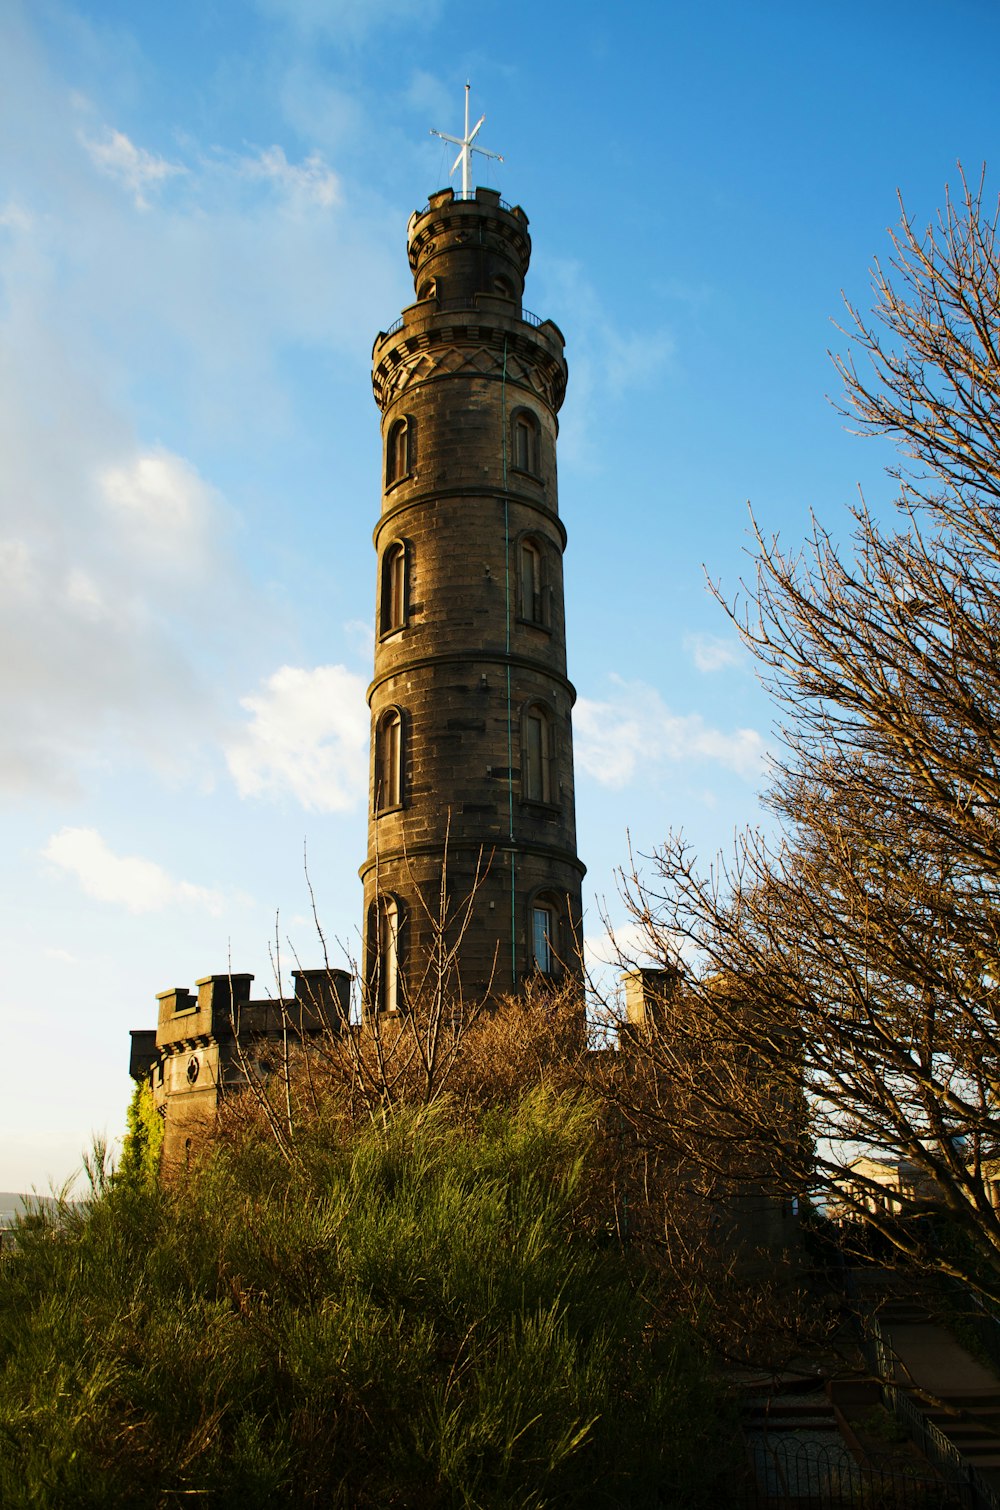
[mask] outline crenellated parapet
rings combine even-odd
[[[208,975],[196,982],[196,992],[177,986],[157,994],[158,1020],[156,1029],[133,1031],[130,1072],[135,1080],[149,1080],[156,1107],[164,1118],[163,1168],[168,1174],[185,1166],[195,1145],[212,1131],[222,1094],[245,1088],[251,1079],[263,1080],[275,1071],[287,1049],[321,1033],[342,1034],[349,1024],[351,976],[344,970],[315,969],[293,971],[294,993],[291,997],[251,999],[252,974],[234,973]]]
[[[495,288],[499,282],[506,297],[520,301],[531,254],[527,215],[520,206],[510,206],[502,200],[499,192],[480,186],[469,199],[457,198],[449,187],[431,195],[424,210],[413,212],[407,227],[408,259],[418,297],[424,298],[431,282],[443,296],[471,295]]]

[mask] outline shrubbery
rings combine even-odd
[[[144,1179],[141,1164],[99,1188],[85,1208],[30,1219],[0,1271],[0,1498],[5,1507],[170,1505],[193,1496],[213,1505],[433,1506],[674,1505],[717,1503],[705,1482],[718,1467],[718,1403],[698,1348],[683,1330],[656,1328],[642,1287],[651,1279],[584,1218],[595,1117],[581,1100],[537,1087],[511,1108],[490,1110],[474,1127],[441,1104],[420,1110],[397,1108],[368,1126],[352,1126],[329,1100],[298,1128],[292,1160],[253,1125],[237,1125],[182,1182],[165,1191]]]

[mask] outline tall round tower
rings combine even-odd
[[[373,388],[382,415],[383,485],[381,513],[374,532],[377,572],[375,675],[369,690],[372,730],[368,856],[361,870],[366,895],[365,971],[372,1006],[389,1012],[407,1007],[446,946],[459,944],[453,988],[469,998],[516,988],[535,972],[554,977],[577,969],[583,868],[576,854],[571,715],[575,694],[566,674],[563,566],[566,533],[558,515],[556,468],[557,413],[564,397],[567,372],[560,329],[521,308],[531,246],[524,211],[504,205],[497,192],[480,188],[466,198],[444,189],[409,220],[408,251],[417,299],[373,346]]]

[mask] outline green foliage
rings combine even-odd
[[[152,1090],[147,1080],[136,1084],[127,1111],[127,1133],[123,1143],[122,1154],[116,1174],[120,1181],[134,1185],[154,1185],[158,1178],[164,1133],[164,1123],[155,1106]]]
[[[182,1185],[168,1192],[140,1179],[116,1178],[85,1207],[31,1220],[0,1270],[0,1501],[7,1507],[161,1505],[193,1494],[216,1506],[285,1503],[351,1507],[638,1506],[716,1504],[706,1481],[719,1470],[717,1401],[698,1349],[681,1329],[657,1331],[639,1288],[648,1278],[580,1228],[594,1117],[588,1108],[541,1090],[471,1130],[457,1126],[445,1108],[399,1112],[360,1132],[328,1117],[301,1131],[294,1165],[259,1136],[219,1145]]]

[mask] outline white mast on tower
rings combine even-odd
[[[471,198],[471,152],[477,152],[484,156],[503,162],[501,155],[474,144],[474,140],[485,121],[484,113],[471,131],[469,127],[469,107],[470,83],[466,83],[465,90],[465,129],[462,139],[431,128],[430,134],[436,135],[441,139],[459,146],[460,150],[450,172],[449,176],[453,175],[458,165],[462,165],[462,199]]]

